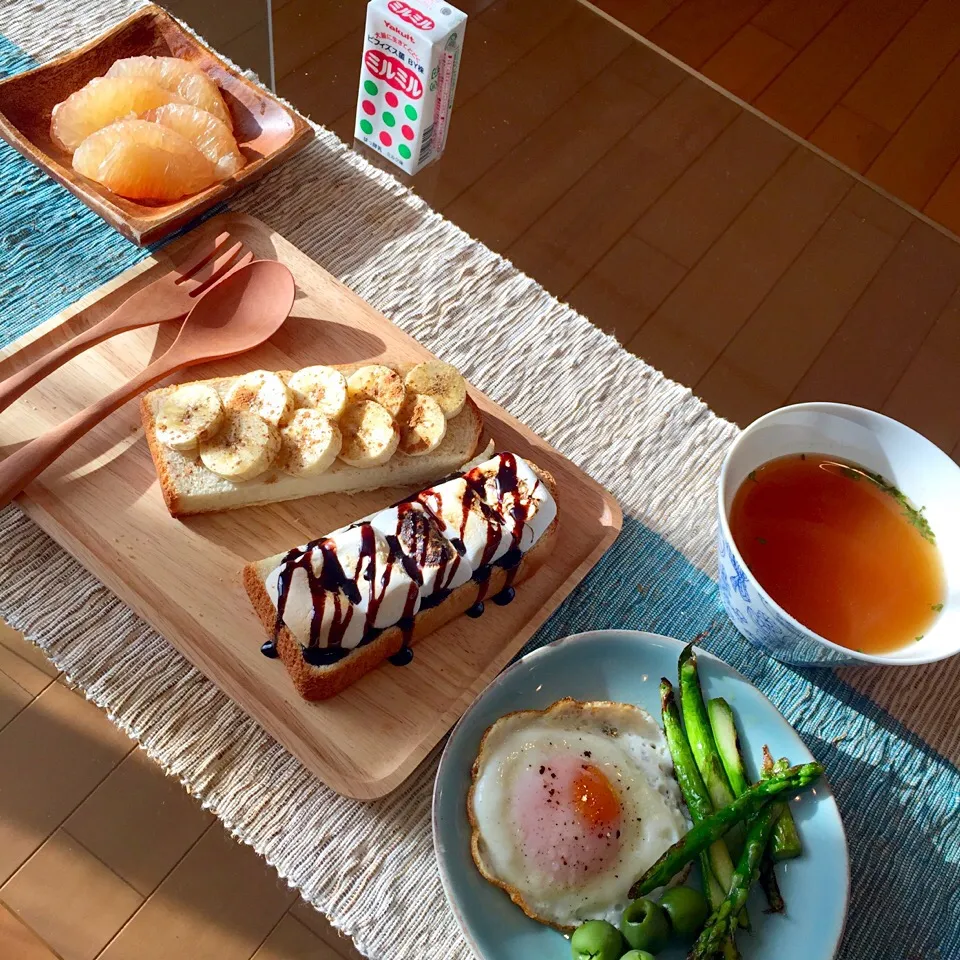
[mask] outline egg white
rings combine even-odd
[[[603,701],[580,702],[564,698],[543,711],[522,711],[504,716],[488,729],[475,762],[467,809],[472,824],[472,857],[483,876],[504,889],[531,918],[565,931],[588,919],[605,919],[616,924],[629,901],[629,886],[687,829],[672,764],[661,729],[647,712],[633,705]],[[533,867],[521,852],[521,832],[510,807],[514,789],[521,772],[570,756],[589,756],[589,763],[602,771],[615,788],[621,803],[621,834],[618,849],[599,872],[592,872],[576,883],[559,884]]]

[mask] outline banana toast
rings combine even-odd
[[[298,371],[261,371],[156,389],[140,398],[141,417],[167,509],[176,517],[338,492],[357,492],[391,486],[415,486],[459,470],[477,455],[483,426],[479,409],[467,394],[465,381],[455,369],[437,360],[419,364],[355,364],[308,367]]]

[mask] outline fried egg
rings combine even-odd
[[[566,698],[541,711],[521,711],[503,716],[486,731],[473,769],[467,809],[472,829],[471,854],[483,877],[504,889],[531,918],[567,932],[588,919],[604,919],[616,924],[629,901],[629,887],[687,828],[667,746],[661,729],[647,711],[632,705],[604,701],[581,702]]]

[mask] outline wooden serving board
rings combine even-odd
[[[557,480],[560,526],[550,561],[519,588],[513,604],[491,608],[479,619],[459,617],[415,646],[414,660],[404,668],[385,663],[331,701],[308,703],[297,696],[282,664],[259,653],[265,636],[239,581],[241,566],[314,538],[398,499],[411,490],[385,489],[356,495],[334,495],[174,520],[165,509],[134,401],[115,413],[48,469],[18,501],[32,518],[335,791],[360,799],[380,797],[399,785],[430,752],[463,711],[590,569],[620,531],[621,512],[610,494],[497,405],[471,388],[497,449],[514,451],[548,469]],[[299,289],[292,317],[269,342],[250,354],[186,371],[180,380],[235,374],[253,369],[294,369],[311,364],[384,359],[401,361],[427,358],[426,350],[266,225],[242,214],[216,216],[145,263],[128,271],[0,353],[0,379],[102,317],[142,285],[186,258],[192,248],[227,228],[260,257],[280,260],[291,268]],[[75,358],[0,415],[0,454],[4,455],[131,378],[174,339],[176,324],[125,333]]]

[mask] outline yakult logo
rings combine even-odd
[[[388,4],[388,9],[399,16],[405,21],[418,28],[425,31],[433,30],[435,22],[429,17],[418,10],[399,0],[391,0]]]
[[[413,99],[420,99],[423,93],[423,86],[418,76],[396,58],[369,48],[364,55],[364,64],[373,77],[379,80],[384,80],[392,87]]]

